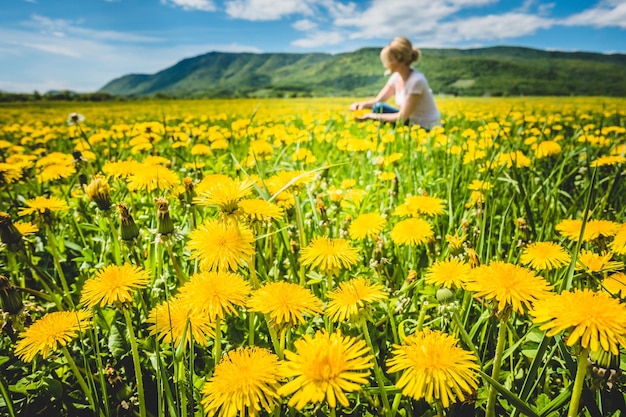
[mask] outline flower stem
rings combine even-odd
[[[82,375],[75,362],[71,356],[66,346],[62,346],[61,350],[70,368],[74,374],[78,383],[86,396],[94,413],[96,413],[96,405],[93,398],[92,393]]]
[[[382,399],[383,405],[383,415],[390,416],[391,410],[388,398],[386,393],[382,370],[379,366],[377,361],[375,360],[374,370],[375,376],[379,390],[380,395]],[[367,323],[363,315],[360,320],[360,326],[362,329],[367,343],[373,354],[374,353],[374,349],[367,325]]]
[[[173,253],[171,241],[168,240],[165,244],[168,252],[169,257],[173,265],[179,281],[179,284],[183,285],[186,281],[186,280],[183,274]]]
[[[121,250],[120,246],[120,242],[118,234],[117,229],[110,215],[108,214],[104,217],[106,217],[108,223],[111,231],[111,238],[115,263],[118,265],[122,264]]]
[[[128,308],[122,308],[126,322],[131,346],[131,351],[134,364],[135,374],[140,411],[140,417],[147,417],[142,374],[137,342],[134,332],[133,323]]]
[[[463,341],[472,351],[476,356],[476,358],[480,360],[480,356],[476,347],[472,341],[471,338],[465,329],[461,321],[459,316],[458,311],[454,311],[452,316],[453,320],[456,325],[457,329],[459,332]]]
[[[578,411],[583,387],[587,369],[587,365],[589,353],[589,348],[584,348],[578,357],[578,362],[576,375],[572,392],[572,396],[570,402],[568,413],[568,417],[574,417],[578,415]]]
[[[74,307],[69,286],[60,263],[60,256],[57,245],[55,237],[50,226],[46,224],[46,229],[48,237],[48,242],[53,258],[53,262],[58,274],[61,281],[62,287],[70,306],[70,307]]]
[[[498,382],[506,338],[507,331],[506,320],[504,317],[499,322],[496,350],[494,358],[491,378]],[[495,417],[496,390],[494,386],[491,386],[489,392],[487,406],[486,417]]]
[[[218,365],[221,358],[221,318],[218,316],[215,321],[215,333],[214,350],[213,355],[214,353],[214,369]]]
[[[270,334],[270,338],[276,354],[280,360],[284,360],[284,354],[281,348],[281,343],[278,337],[276,330],[272,324],[268,314],[266,314],[265,317]]]

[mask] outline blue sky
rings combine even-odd
[[[129,73],[155,73],[183,59],[212,51],[251,52],[349,52],[365,46],[381,47],[397,35],[407,36],[419,47],[455,47],[466,48],[499,45],[511,45],[553,50],[626,53],[626,0],[553,1],[541,0],[219,0],[0,0],[0,90],[16,92],[48,91],[54,89],[69,89],[81,92],[96,91],[110,80]]]

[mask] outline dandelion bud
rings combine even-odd
[[[130,213],[127,205],[123,203],[118,203],[117,206],[119,214],[120,226],[120,234],[122,240],[128,242],[134,240],[139,234],[139,229]]]
[[[4,212],[0,212],[0,240],[4,243],[11,248],[13,246],[18,246],[22,241],[22,235],[17,228],[13,223],[9,214]]]
[[[13,315],[19,313],[23,307],[23,304],[21,296],[16,289],[6,277],[0,275],[0,302],[3,310]]]
[[[89,198],[96,203],[99,209],[103,211],[109,210],[112,204],[109,185],[107,181],[103,176],[97,175],[85,188]]]
[[[157,233],[162,237],[172,234],[174,231],[174,225],[169,212],[169,205],[168,200],[162,197],[154,199],[157,206]]]
[[[192,204],[193,200],[197,195],[194,188],[193,180],[189,177],[185,177],[182,181],[183,182],[184,190],[185,190],[183,195],[184,197],[184,202],[190,205]]]
[[[447,304],[453,301],[455,297],[453,293],[450,289],[444,287],[439,289],[438,289],[436,293],[436,297],[439,303],[443,304]]]
[[[85,118],[82,114],[74,112],[71,112],[68,116],[67,120],[67,124],[70,125],[75,125],[80,123],[85,120]]]

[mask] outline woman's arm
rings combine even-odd
[[[409,120],[411,115],[416,107],[419,99],[419,94],[411,94],[406,97],[403,105],[398,113],[368,113],[364,115],[357,118],[357,120],[375,120],[392,123],[395,123],[399,120],[405,121]]]
[[[382,102],[386,101],[395,93],[395,89],[392,83],[387,83],[381,90],[378,94],[374,99],[352,103],[349,108],[354,111],[359,110],[370,108],[377,102]]]

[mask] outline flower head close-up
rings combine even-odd
[[[372,239],[378,236],[382,231],[386,222],[385,218],[380,213],[366,213],[360,215],[351,222],[349,229],[350,237],[354,239]]]
[[[334,322],[340,322],[353,319],[371,303],[379,302],[387,299],[388,295],[383,285],[371,282],[368,278],[359,277],[340,283],[337,289],[327,294],[329,302],[324,313],[331,318]]]
[[[133,302],[133,292],[145,288],[150,281],[150,274],[141,268],[129,264],[125,264],[120,266],[114,265],[107,266],[97,271],[94,278],[87,280],[83,287],[81,300],[87,307],[91,307],[129,303]]]
[[[590,348],[592,352],[600,349],[617,355],[619,351],[619,346],[626,346],[626,305],[622,303],[605,292],[595,292],[588,289],[581,290],[577,289],[545,297],[536,302],[530,312],[534,322],[540,325],[540,330],[546,330],[548,336],[553,336],[562,332],[569,332],[566,343],[569,347],[579,342],[583,348]]]
[[[54,196],[48,197],[38,196],[37,198],[31,199],[25,201],[27,208],[21,209],[18,215],[23,216],[35,213],[43,215],[49,212],[62,211],[70,209],[65,201],[58,198]]]
[[[207,270],[227,270],[236,271],[238,267],[245,265],[254,253],[254,236],[251,230],[244,225],[228,222],[223,222],[216,220],[208,220],[190,233],[187,245],[191,252],[191,257],[198,260],[202,269]]]
[[[91,327],[91,312],[84,310],[76,311],[62,311],[49,313],[36,321],[22,333],[15,346],[15,355],[26,362],[31,362],[38,353],[45,359],[54,351],[66,345],[84,331]]]
[[[457,341],[454,337],[436,330],[425,329],[406,338],[401,345],[394,345],[391,358],[387,361],[388,369],[390,373],[403,371],[396,383],[397,387],[402,390],[403,395],[409,396],[417,400],[423,398],[428,402],[435,400],[440,400],[443,407],[447,407],[457,399],[462,401],[478,387],[477,377],[480,368],[474,355],[458,346]]]
[[[208,343],[208,338],[213,338],[215,335],[214,325],[207,314],[203,311],[190,308],[190,305],[183,299],[179,297],[175,297],[156,306],[150,312],[147,321],[149,325],[150,334],[155,335],[164,343],[168,343],[173,342],[175,346],[179,346],[183,339],[187,346],[194,342],[205,347]]]
[[[249,310],[268,314],[274,324],[279,326],[284,325],[289,325],[304,324],[306,321],[305,316],[313,316],[322,313],[322,302],[309,289],[297,284],[280,281],[269,283],[254,291],[247,303]]]
[[[279,394],[283,396],[290,396],[289,405],[301,410],[309,403],[315,404],[326,401],[331,408],[336,408],[338,403],[345,407],[350,406],[346,393],[360,390],[362,385],[368,384],[368,379],[373,363],[373,357],[364,340],[360,340],[347,336],[343,336],[339,333],[328,333],[324,331],[318,331],[314,336],[306,335],[294,342],[295,351],[286,350],[283,371],[283,375],[290,379],[279,390]]]
[[[358,253],[357,249],[351,246],[349,241],[345,239],[339,238],[317,237],[312,240],[308,246],[302,249],[300,259],[302,263],[318,269],[322,272],[335,272],[342,268],[349,269],[357,263],[358,259]]]
[[[232,314],[236,312],[236,307],[241,307],[245,305],[249,294],[251,291],[251,286],[244,280],[242,276],[236,273],[217,271],[209,271],[192,275],[189,281],[184,284],[180,289],[178,297],[186,303],[189,308],[202,311],[212,320],[216,318],[223,318],[228,314]]]
[[[430,241],[434,238],[434,232],[431,225],[426,220],[419,218],[408,218],[410,219],[403,220],[397,223],[393,228],[391,232],[391,237],[394,243],[401,245],[407,245],[414,246],[426,243]]]
[[[471,272],[471,266],[466,262],[456,259],[450,259],[448,260],[438,261],[429,267],[424,275],[426,284],[427,283],[448,288],[461,288]]]
[[[557,269],[566,265],[570,262],[571,258],[564,248],[558,244],[553,242],[536,242],[528,245],[523,251],[520,258],[521,263],[528,266],[533,269],[539,271]]]
[[[201,402],[209,416],[232,417],[239,415],[258,416],[264,409],[269,415],[280,402],[279,387],[282,379],[278,357],[266,349],[257,347],[244,347],[230,352],[218,363],[212,376],[205,384],[201,392],[203,396]]]
[[[536,276],[534,272],[526,268],[513,264],[500,261],[494,261],[487,265],[483,265],[472,270],[465,285],[465,289],[474,292],[474,297],[481,297],[495,302],[499,311],[503,311],[507,305],[519,313],[523,313],[525,309],[529,308],[533,302],[549,293],[550,287],[549,283],[541,277]]]

